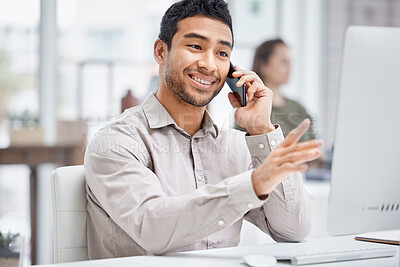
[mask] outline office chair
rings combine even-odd
[[[52,172],[52,194],[53,216],[54,240],[54,263],[62,263],[67,262],[88,260],[86,223],[87,215],[87,203],[85,186],[84,165],[78,165],[76,166],[60,167]]]

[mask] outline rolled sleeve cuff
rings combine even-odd
[[[274,148],[285,139],[284,138],[280,125],[275,125],[275,130],[265,134],[261,135],[251,136],[246,133],[245,139],[250,153],[252,158],[252,164],[254,168],[265,159]]]

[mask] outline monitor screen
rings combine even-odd
[[[331,191],[329,199],[328,218],[328,231],[334,235],[340,235],[392,229],[400,229],[400,79],[400,28],[367,27],[353,26],[348,29],[345,40],[336,123],[336,130],[332,164]]]

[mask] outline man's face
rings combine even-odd
[[[229,69],[229,63],[232,46],[232,37],[230,29],[226,24],[221,21],[203,16],[196,16],[182,19],[178,24],[178,30],[172,39],[170,50],[167,54],[164,74],[165,84],[172,93],[181,100],[187,103],[198,107],[202,107],[206,105],[219,93],[222,88]]]

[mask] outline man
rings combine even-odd
[[[152,254],[233,246],[238,245],[243,217],[253,223],[277,241],[302,241],[310,231],[311,211],[309,195],[303,187],[298,171],[304,171],[307,167],[304,163],[319,156],[320,141],[296,143],[309,125],[309,121],[304,122],[284,140],[280,127],[271,124],[269,116],[271,109],[272,93],[253,71],[237,70],[233,75],[240,78],[238,85],[248,84],[248,105],[242,108],[232,93],[227,96],[235,110],[236,121],[248,131],[247,136],[235,130],[221,129],[214,124],[205,107],[220,91],[227,76],[233,44],[232,24],[227,5],[223,0],[184,0],[171,6],[166,12],[161,23],[160,34],[154,45],[154,57],[159,65],[159,87],[155,94],[150,94],[142,105],[126,110],[117,120],[98,132],[88,146],[85,158],[88,206],[88,250],[90,259]]]

